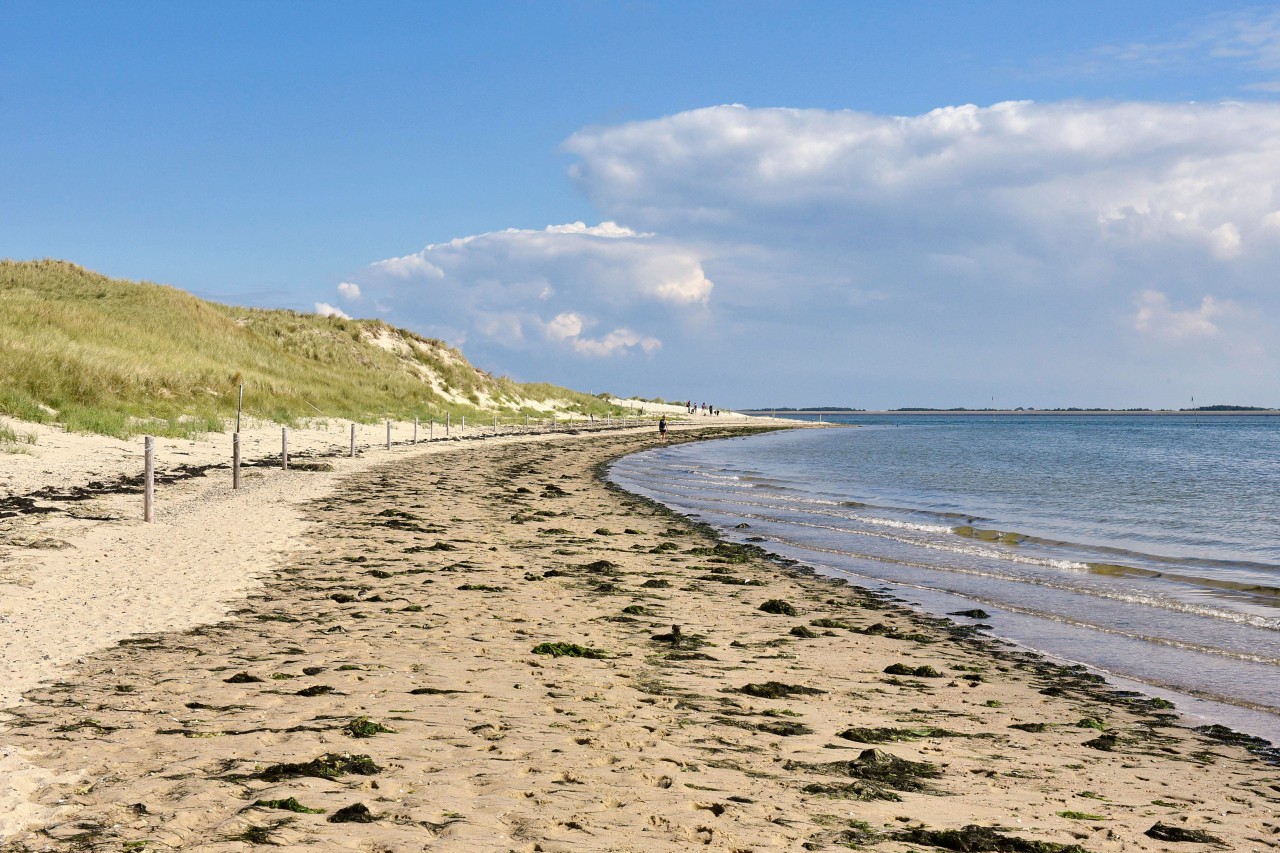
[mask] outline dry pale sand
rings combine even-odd
[[[5,838],[0,850],[246,849],[267,844],[316,850],[805,850],[857,843],[879,850],[1269,850],[1280,846],[1280,772],[1236,747],[1173,725],[1173,716],[1143,698],[730,545],[657,507],[607,487],[592,472],[603,460],[656,442],[653,431],[434,446],[330,473],[264,471],[258,497],[202,495],[190,480],[190,510],[151,528],[135,523],[65,519],[74,548],[48,552],[55,559],[129,561],[140,573],[173,572],[165,587],[196,590],[187,606],[205,620],[248,589],[231,618],[193,630],[172,630],[191,616],[156,612],[147,630],[106,650],[85,650],[56,681],[27,690],[0,741],[25,752],[23,807],[38,822]],[[213,552],[229,532],[250,541],[246,552]],[[30,567],[11,604],[35,588],[42,572]],[[574,644],[601,657],[549,656]],[[149,548],[174,555],[141,571]],[[273,502],[292,505],[279,519],[267,515]]]

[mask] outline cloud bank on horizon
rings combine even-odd
[[[1177,405],[1188,399],[1274,403],[1258,396],[1276,374],[1275,340],[1280,308],[1274,281],[1280,254],[1280,105],[1268,103],[1017,102],[955,106],[907,117],[829,110],[717,106],[649,120],[581,130],[563,144],[575,160],[568,174],[603,220],[467,236],[371,264],[334,291],[347,314],[371,312],[461,345],[477,363],[528,379],[547,378],[581,387],[698,397],[717,392],[732,404],[985,405]],[[937,400],[938,379],[952,387],[955,397]]]

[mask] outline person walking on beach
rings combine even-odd
[[[660,419],[658,427],[661,438],[665,441],[667,438],[667,421],[664,414]]]

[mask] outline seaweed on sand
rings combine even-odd
[[[709,645],[704,635],[683,633],[682,626],[673,623],[671,632],[663,634],[652,635],[650,639],[652,642],[668,644],[674,649],[688,651]]]
[[[761,683],[749,683],[739,688],[739,692],[758,698],[778,699],[798,695],[823,695],[826,691],[801,685],[789,684],[776,681],[769,681]]]
[[[1115,750],[1119,742],[1118,735],[1107,733],[1086,742],[1083,745],[1087,747],[1110,752]]]
[[[98,721],[90,718],[85,718],[76,722],[57,726],[54,730],[56,732],[64,732],[77,731],[85,729],[90,729],[104,734],[108,734],[117,731],[119,727],[114,727],[105,725]]]
[[[856,781],[847,783],[811,783],[802,788],[805,793],[825,796],[835,798],[863,801],[881,800],[895,802],[901,801],[901,797],[889,790],[877,785]]]
[[[717,562],[738,564],[747,562],[752,556],[762,555],[764,551],[756,546],[723,542],[719,542],[712,547],[696,547],[688,549],[685,553],[695,556],[703,556],[710,557]]]
[[[849,777],[874,786],[897,791],[916,792],[929,790],[921,780],[935,778],[941,775],[941,770],[929,762],[916,762],[900,758],[882,750],[873,748],[863,751],[855,760],[815,763],[787,762],[785,769],[798,769],[826,775]]]
[[[574,657],[594,659],[601,659],[607,657],[607,651],[583,646],[574,643],[558,642],[544,642],[534,647],[532,651],[535,654],[557,657]]]
[[[281,822],[269,827],[247,824],[245,828],[239,835],[227,837],[229,841],[243,841],[247,843],[256,845],[260,844],[278,846],[271,838],[272,831],[282,826],[286,822]]]
[[[322,695],[333,694],[338,692],[334,687],[327,685],[315,685],[298,691],[293,695],[296,695],[309,698]]]
[[[908,676],[934,678],[940,678],[944,676],[932,666],[926,665],[915,667],[899,663],[895,663],[887,667],[883,670],[885,674]]]
[[[758,609],[763,612],[776,615],[795,616],[799,613],[792,604],[780,599],[770,599],[763,603]]]
[[[1220,845],[1225,846],[1224,842],[1216,837],[1202,830],[1192,829],[1170,825],[1158,821],[1143,834],[1157,840],[1176,842],[1188,842]]]
[[[1258,755],[1271,764],[1280,764],[1280,750],[1265,739],[1235,731],[1219,724],[1199,726],[1193,729],[1197,733],[1214,740],[1233,745],[1240,746]]]
[[[314,814],[325,813],[324,809],[306,807],[293,796],[285,799],[276,799],[258,800],[252,805],[256,807],[285,810],[297,813]]]
[[[918,642],[924,644],[935,643],[938,639],[919,632],[903,632],[891,626],[880,623],[876,623],[868,627],[864,628],[849,626],[849,629],[857,633],[870,636],[880,636],[890,639]]]
[[[840,738],[861,743],[871,744],[913,741],[925,738],[952,737],[965,737],[962,733],[944,729],[930,727],[908,728],[880,727],[852,727],[837,734]]]
[[[590,563],[581,565],[577,567],[578,570],[592,574],[597,574],[611,576],[618,576],[622,574],[618,565],[608,560],[601,559]]]
[[[395,730],[373,721],[366,716],[360,716],[349,722],[343,729],[343,733],[355,738],[369,738],[379,733],[395,733]]]
[[[815,731],[805,724],[795,721],[768,721],[755,724],[756,730],[768,734],[785,737],[811,734]]]
[[[354,804],[341,808],[327,820],[331,823],[371,823],[379,819],[362,803],[354,803]]]
[[[251,675],[246,672],[242,672],[223,680],[226,683],[232,684],[247,683],[257,683],[265,681],[260,677]]]
[[[765,586],[764,582],[757,579],[749,579],[734,575],[721,572],[714,572],[710,574],[698,576],[696,580],[720,583],[726,585],[749,586]]]
[[[327,753],[319,757],[306,762],[274,764],[245,778],[256,779],[271,782],[278,782],[289,778],[312,777],[332,780],[349,773],[360,775],[373,775],[381,772],[381,768],[366,754],[355,755],[344,753]]]
[[[892,836],[894,840],[943,848],[964,853],[1089,853],[1086,849],[1077,845],[1067,845],[1051,842],[1035,841],[1004,834],[994,829],[971,824],[959,829],[943,830],[931,830],[920,828],[900,831]]]

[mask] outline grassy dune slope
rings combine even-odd
[[[239,384],[245,387],[244,414],[285,423],[318,416],[360,420],[438,416],[447,411],[459,416],[542,414],[551,411],[605,414],[615,410],[596,397],[545,384],[523,385],[476,370],[457,350],[375,320],[345,320],[289,311],[232,307],[205,301],[172,287],[112,279],[64,261],[17,262],[0,260],[0,412],[28,421],[64,423],[68,429],[124,436],[143,430],[161,435],[220,430],[234,414]]]

